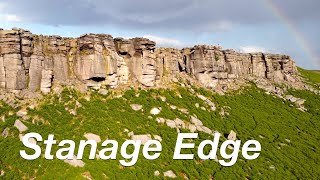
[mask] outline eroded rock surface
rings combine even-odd
[[[39,91],[45,94],[50,92],[55,85],[72,84],[77,87],[92,88],[98,89],[104,86],[113,88],[123,85],[138,85],[146,87],[156,87],[177,80],[177,76],[187,74],[204,86],[218,90],[226,88],[224,84],[230,80],[245,79],[265,79],[276,82],[294,83],[301,80],[296,76],[297,70],[294,62],[289,56],[272,54],[256,53],[241,53],[230,50],[224,50],[218,46],[198,45],[191,48],[185,48],[181,50],[172,48],[156,48],[156,43],[146,38],[134,38],[130,39],[116,38],[106,34],[85,34],[77,38],[68,38],[57,36],[48,36],[36,35],[22,29],[14,29],[10,30],[0,30],[0,88],[10,91],[28,90],[32,92]]]

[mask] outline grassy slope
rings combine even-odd
[[[19,149],[25,149],[18,138],[18,130],[12,127],[16,116],[7,114],[14,111],[5,105],[1,104],[0,113],[8,116],[6,122],[0,122],[0,131],[9,126],[14,136],[5,138],[0,137],[0,168],[5,171],[5,178],[29,178],[33,177],[48,179],[82,178],[82,173],[89,172],[96,179],[108,178],[112,179],[137,178],[157,178],[153,174],[157,169],[161,172],[172,170],[180,177],[184,174],[191,179],[207,179],[211,177],[218,179],[234,178],[239,179],[249,178],[258,179],[272,179],[276,178],[287,179],[311,179],[320,176],[320,133],[320,112],[319,108],[320,97],[306,91],[292,91],[291,94],[307,100],[305,105],[309,112],[302,112],[293,107],[290,103],[266,94],[262,90],[252,87],[242,92],[221,96],[202,89],[196,89],[200,93],[209,97],[216,103],[218,107],[229,106],[232,110],[227,110],[231,116],[221,117],[218,112],[210,112],[195,108],[195,102],[205,107],[207,106],[201,100],[190,94],[185,88],[179,88],[175,91],[163,90],[138,91],[130,90],[125,93],[124,98],[109,99],[105,96],[95,94],[91,97],[91,101],[87,101],[77,92],[67,90],[62,93],[60,101],[57,96],[49,97],[38,109],[28,112],[32,117],[38,116],[48,121],[51,125],[39,123],[35,125],[29,121],[25,123],[29,128],[27,132],[39,132],[45,139],[49,133],[54,134],[56,139],[60,140],[67,139],[78,141],[84,139],[83,134],[89,132],[100,135],[102,139],[116,139],[120,144],[129,138],[123,129],[128,129],[136,134],[148,133],[161,136],[163,148],[160,158],[154,161],[146,160],[140,155],[137,164],[132,167],[121,167],[118,161],[122,158],[119,153],[117,160],[109,161],[83,159],[86,164],[84,168],[74,168],[60,160],[49,161],[42,158],[32,161],[23,160],[19,154]],[[245,161],[240,153],[239,159],[233,167],[221,167],[216,161],[199,161],[199,159],[179,161],[172,159],[177,134],[176,130],[156,123],[155,118],[148,119],[150,108],[155,107],[163,107],[162,112],[157,116],[172,119],[178,117],[188,122],[190,117],[176,110],[171,110],[167,103],[173,104],[181,108],[187,108],[191,114],[196,114],[206,126],[225,134],[233,130],[237,131],[238,138],[244,141],[251,139],[257,139],[262,145],[262,152],[258,159],[251,161]],[[78,109],[78,116],[72,116],[65,109],[65,103],[70,101],[69,107],[75,107],[75,98],[82,104],[82,108]],[[129,104],[143,104],[144,112],[136,112],[131,109]],[[201,133],[196,145],[206,139],[213,139],[209,135]],[[167,97],[167,102],[162,102],[157,95],[161,95]],[[176,94],[178,91],[184,98],[178,98]],[[275,169],[269,169],[274,164]],[[191,151],[196,154],[196,149]],[[290,139],[289,143],[284,139]],[[260,139],[259,135],[265,137]],[[134,96],[139,93],[139,97]]]
[[[314,85],[317,84],[320,88],[319,84],[320,86],[320,71],[316,71],[301,69],[303,68],[298,68],[299,72],[301,73],[302,77],[306,78],[308,81]]]

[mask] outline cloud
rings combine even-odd
[[[123,28],[151,30],[180,30],[194,32],[208,31],[209,30],[218,31],[230,29],[231,25],[238,24],[263,24],[278,21],[274,16],[275,12],[266,7],[266,0],[257,1],[247,0],[236,0],[222,1],[204,0],[200,1],[196,0],[164,0],[160,1],[142,0],[128,1],[130,0],[110,0],[106,1],[102,0],[28,0],[11,0],[5,10],[10,14],[15,14],[19,17],[24,17],[24,22],[52,25],[108,25]],[[278,5],[283,14],[287,14],[290,19],[301,22],[312,19],[316,20],[320,15],[318,8],[320,4],[318,0],[303,1],[297,0],[284,0],[286,3],[271,0]],[[300,10],[305,8],[307,11]]]
[[[2,15],[0,16],[0,20],[2,20],[6,22],[20,22],[21,20],[22,19],[18,16],[14,14],[5,14],[7,15]]]
[[[0,13],[2,14],[6,6],[6,4],[2,2],[0,2]]]
[[[184,44],[180,41],[172,38],[167,38],[156,36],[150,35],[146,35],[142,37],[147,38],[151,40],[156,42],[157,46],[162,47],[182,47],[183,45]]]
[[[265,48],[256,46],[241,46],[240,48],[240,52],[245,53],[252,53],[259,52],[266,53],[270,51]]]

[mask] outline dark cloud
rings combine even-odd
[[[320,12],[318,9],[320,2],[316,0],[303,1],[297,0],[286,0],[278,1],[264,0],[253,1],[251,0],[231,0],[227,1],[219,0],[163,0],[159,1],[153,0],[72,0],[13,0],[8,2],[4,12],[14,14],[22,18],[27,22],[38,23],[53,25],[112,25],[129,28],[145,28],[150,29],[159,28],[163,29],[204,30],[215,30],[224,29],[232,24],[259,24],[268,23],[276,20],[268,5],[270,1],[275,3],[281,9],[282,13],[287,14],[290,19],[297,22],[320,18]]]
[[[150,35],[163,34],[180,34],[189,35],[196,34],[198,38],[203,34],[213,34],[218,31],[223,32],[226,37],[230,34],[228,30],[234,31],[240,31],[244,36],[229,40],[230,42],[237,41],[236,45],[243,46],[256,46],[259,39],[265,41],[270,45],[266,49],[272,48],[292,54],[301,61],[303,60],[302,44],[293,45],[292,40],[300,36],[306,39],[310,47],[318,47],[320,25],[319,21],[320,15],[319,9],[320,5],[320,0],[310,0],[306,1],[298,0],[194,0],[83,0],[12,0],[4,2],[0,0],[0,21],[4,19],[19,20],[25,23],[34,23],[55,26],[76,26],[89,27],[88,25],[111,27],[128,32],[138,30]],[[274,28],[275,32],[270,29],[270,36],[263,37],[264,32],[257,32],[255,31],[251,34],[253,29],[262,29],[259,27],[270,27],[270,23]],[[314,49],[313,51],[316,56],[310,64],[319,65],[319,49]],[[250,44],[243,44],[245,37],[250,39]],[[243,32],[243,26],[247,29],[251,28],[251,32]],[[300,31],[298,35],[289,31]],[[169,39],[157,37],[163,41]],[[283,43],[278,42],[280,38]],[[287,31],[280,31],[285,28]],[[251,35],[256,38],[251,39]],[[291,46],[293,50],[289,50]]]

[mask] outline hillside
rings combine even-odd
[[[190,179],[313,179],[320,176],[320,133],[320,73],[306,70],[296,67],[295,62],[287,55],[260,53],[240,53],[233,50],[223,50],[220,46],[199,45],[185,49],[157,48],[155,43],[145,38],[122,39],[103,34],[86,34],[78,38],[36,35],[23,29],[0,30],[0,177],[6,179],[93,179],[162,179],[167,178]],[[130,167],[122,166],[118,161],[124,159],[117,150],[117,160],[102,160],[97,154],[94,160],[89,160],[89,148],[85,149],[84,160],[60,160],[48,160],[44,159],[45,143],[38,142],[42,150],[41,157],[35,160],[27,161],[20,156],[19,151],[27,149],[21,141],[24,135],[30,132],[39,133],[45,139],[52,133],[58,142],[68,139],[74,141],[78,144],[80,140],[91,139],[99,142],[98,151],[102,148],[101,142],[105,140],[116,140],[120,145],[128,139],[139,140],[155,139],[161,141],[163,149],[160,157],[153,161],[144,159],[140,150],[137,163]],[[258,140],[262,146],[261,154],[256,160],[247,160],[239,153],[238,161],[232,167],[223,167],[216,161],[222,158],[219,152],[215,160],[201,160],[196,155],[194,160],[173,160],[173,154],[178,132],[198,132],[200,138],[193,140],[197,147],[183,152],[196,154],[200,141],[212,139],[215,132],[221,132],[220,144],[227,139],[250,140]],[[53,146],[52,155],[60,148]],[[29,139],[29,143],[36,143],[36,139]],[[228,153],[232,153],[232,147],[228,147]],[[127,152],[133,152],[134,148],[130,147]],[[207,146],[205,152],[210,150]]]
[[[237,91],[230,92],[225,95],[220,95],[204,89],[193,87],[187,84],[177,83],[172,89],[130,90],[123,91],[111,90],[106,94],[92,90],[84,94],[70,88],[66,88],[58,95],[48,95],[34,107],[30,103],[27,115],[16,115],[17,109],[13,109],[4,103],[1,104],[1,114],[5,120],[1,122],[1,129],[8,129],[6,138],[1,137],[0,146],[1,157],[0,166],[2,176],[6,178],[39,178],[46,179],[52,177],[63,179],[69,177],[102,179],[107,178],[113,179],[134,178],[163,178],[163,173],[171,169],[179,178],[200,179],[250,178],[259,179],[287,178],[292,179],[309,179],[315,177],[320,177],[319,134],[320,121],[319,96],[309,91],[289,89],[286,93],[298,98],[305,99],[304,107],[306,112],[299,110],[296,104],[268,93],[252,84]],[[98,135],[103,139],[116,139],[120,144],[126,139],[130,139],[130,132],[136,135],[150,134],[154,138],[156,134],[161,137],[163,146],[162,156],[153,162],[140,158],[134,167],[122,167],[117,160],[109,161],[87,159],[89,153],[87,148],[84,167],[74,167],[60,160],[47,161],[43,157],[31,162],[23,160],[19,155],[19,150],[25,148],[19,140],[19,132],[13,125],[16,119],[22,119],[28,130],[23,133],[36,132],[45,137],[52,132],[58,140],[67,139],[78,141],[84,138],[85,133],[92,133]],[[178,130],[157,122],[161,118],[173,120],[177,118],[188,124],[192,116],[197,117],[205,126],[212,130],[217,131],[227,136],[231,130],[235,131],[239,140],[257,139],[262,145],[262,152],[258,159],[251,161],[244,161],[241,157],[233,167],[223,167],[213,160],[203,161],[196,160],[184,161],[178,161],[172,160],[173,149]],[[210,134],[200,131],[200,137],[196,142],[212,138]],[[150,110],[155,107],[162,109],[158,115],[151,115]],[[200,94],[215,104],[215,109],[201,98]],[[132,109],[131,104],[143,105],[140,110]],[[180,132],[191,132],[186,129],[180,128]],[[153,174],[159,170],[159,177]],[[118,158],[122,157],[118,153]]]
[[[307,80],[315,85],[317,84],[319,87],[320,83],[320,79],[319,77],[320,75],[320,71],[304,70],[306,69],[299,68],[299,72],[300,72],[303,78],[307,79]]]

